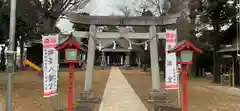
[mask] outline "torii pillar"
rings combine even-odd
[[[96,42],[94,38],[96,38],[96,25],[90,25],[90,26],[89,30],[90,34],[88,38],[88,47],[87,62],[87,66],[85,75],[84,90],[85,91],[81,92],[80,97],[78,101],[89,102],[96,102],[100,100],[100,97],[96,96],[96,94],[92,87],[92,85],[94,69],[95,52],[96,48]]]
[[[158,51],[158,37],[156,31],[156,26],[153,25],[149,27],[150,45],[150,50],[151,66],[152,83],[152,88],[150,92],[149,93],[148,101],[151,102],[155,103],[156,102],[165,102],[166,97],[165,92],[164,90],[160,88],[160,77],[159,72]],[[153,40],[152,38],[153,36]]]

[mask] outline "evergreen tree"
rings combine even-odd
[[[204,0],[200,11],[199,9],[198,11],[200,14],[200,20],[198,21],[201,26],[199,31],[202,33],[201,39],[206,41],[207,44],[212,44],[213,52],[213,71],[214,77],[213,81],[216,82],[220,82],[220,64],[219,62],[220,56],[217,52],[220,48],[221,42],[223,30],[220,29],[225,25],[231,24],[235,22],[236,20],[236,2],[230,4],[228,1],[230,0]],[[212,27],[212,30],[209,29],[209,27]],[[211,36],[207,36],[208,33]]]

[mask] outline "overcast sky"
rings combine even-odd
[[[124,4],[124,0],[91,0],[91,2],[87,5],[85,9],[81,10],[83,11],[91,14],[92,15],[110,15],[112,14],[117,15],[121,14],[116,7],[119,5]],[[57,25],[62,31],[64,33],[73,31],[72,26],[72,25],[69,21],[65,19],[61,19]],[[132,0],[126,0],[128,2]]]

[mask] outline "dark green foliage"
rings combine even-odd
[[[9,19],[9,14],[7,12],[7,4],[2,1],[0,1],[0,44],[1,44],[5,43],[8,37],[8,28],[7,30],[8,26],[9,22],[8,23]]]
[[[24,6],[22,2],[19,2],[18,6],[20,5],[21,7],[17,7],[16,26],[16,32],[15,34],[17,38],[18,41],[20,36],[26,41],[34,39],[39,39],[40,35],[36,30],[37,30],[36,20],[37,19],[33,17],[34,11],[30,12],[30,10],[33,10],[31,6],[32,5],[28,5],[28,7],[25,7],[26,3]],[[6,42],[7,39],[8,41],[9,31],[10,9],[8,2],[5,3],[4,2],[0,8],[0,43],[2,43]]]
[[[44,1],[43,5],[39,0],[20,0],[22,1],[17,0],[16,23],[16,34],[15,34],[17,38],[20,36],[26,41],[34,39],[40,39],[42,34],[57,33],[61,31],[55,26],[55,25],[60,17],[63,17],[65,11],[70,11],[77,10],[74,8],[80,9],[84,7],[89,1],[90,0],[53,0],[53,2],[51,6],[49,0],[44,0]],[[6,41],[8,38],[9,22],[10,4],[9,6],[10,0],[7,0],[7,2],[0,1],[0,43]]]
[[[0,65],[0,71],[5,71],[6,66],[5,65],[5,50],[4,52],[5,48],[4,46],[0,47],[2,48],[0,56],[1,57],[0,60],[1,58]]]
[[[205,1],[201,6],[201,10],[198,10],[198,12],[200,16],[199,25],[200,23],[202,27],[205,27],[199,30],[202,34],[201,38],[200,36],[201,41],[203,41],[207,44],[211,44],[211,45],[213,49],[213,66],[214,82],[220,82],[220,64],[219,62],[220,56],[217,52],[220,48],[221,42],[223,38],[223,37],[227,37],[229,36],[222,36],[224,31],[220,29],[225,25],[232,24],[236,21],[236,7],[235,9],[236,3],[230,4],[226,3],[229,1],[227,0],[205,0]],[[213,27],[213,30],[209,30],[208,28],[209,26]]]

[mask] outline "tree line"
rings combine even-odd
[[[237,13],[239,12],[239,7],[238,0],[167,0],[163,3],[160,4],[161,0],[146,0],[139,3],[137,0],[131,5],[124,3],[116,7],[121,11],[124,16],[131,16],[137,14],[141,16],[159,16],[159,17],[167,15],[174,14],[178,13],[183,10],[187,7],[187,11],[184,11],[188,14],[187,21],[180,21],[180,24],[183,29],[177,29],[182,31],[180,33],[186,33],[185,36],[178,38],[180,40],[190,40],[194,42],[204,50],[204,55],[197,55],[196,59],[194,59],[195,64],[191,65],[189,69],[191,74],[197,75],[198,72],[196,68],[201,67],[208,69],[207,71],[211,71],[214,75],[213,82],[220,82],[220,61],[219,63],[221,53],[216,52],[221,49],[221,45],[227,44],[231,44],[233,38],[237,36],[237,31],[238,31],[236,27],[238,23]],[[149,30],[146,28],[141,28],[135,27],[135,30],[145,31]],[[149,59],[147,50],[144,59]],[[235,34],[225,33],[230,30]],[[224,28],[225,27],[235,27],[233,28]],[[148,62],[144,64],[149,64]]]
[[[188,20],[187,25],[185,25],[186,32],[189,34],[183,39],[188,39],[193,41],[200,45],[207,52],[206,55],[212,56],[212,60],[213,68],[213,74],[219,75],[220,73],[218,60],[220,59],[219,53],[217,53],[224,40],[229,39],[230,36],[224,34],[225,30],[221,30],[223,26],[230,26],[238,23],[237,18],[237,13],[239,8],[237,4],[237,0],[167,0],[163,3],[160,2],[163,0],[146,0],[141,2],[137,1],[129,5],[127,4],[116,6],[125,16],[130,16],[134,15],[143,16],[157,16],[159,17],[171,14],[176,13],[183,9],[188,8]],[[23,44],[28,41],[35,39],[40,39],[42,34],[57,33],[61,31],[56,27],[56,24],[60,18],[64,18],[66,12],[78,12],[82,9],[88,4],[90,0],[41,0],[43,1],[35,0],[17,0],[17,9],[16,16],[17,14],[16,25],[16,35],[17,40],[15,46],[20,46],[23,50]],[[0,44],[4,44],[8,47],[8,41],[10,6],[10,0],[0,1]],[[143,31],[147,29],[135,27],[135,30]],[[220,81],[220,76],[215,76],[214,81]],[[74,27],[79,28],[76,24]],[[210,51],[212,53],[209,55]],[[208,49],[212,49],[211,51]],[[196,67],[196,63],[195,66],[192,67]]]
[[[60,19],[65,17],[65,13],[70,12],[76,12],[82,9],[88,4],[90,0],[17,0],[16,13],[16,30],[15,37],[16,35],[15,51],[18,46],[20,46],[21,52],[20,50],[21,55],[23,55],[24,43],[29,42],[27,41],[37,40],[41,39],[41,35],[53,33],[59,33],[60,31],[56,26],[56,24],[59,20]],[[10,0],[4,0],[6,1],[1,0],[0,3],[0,44],[4,44],[6,45],[2,47],[4,47],[8,46],[9,32],[10,9]],[[22,61],[23,57],[21,56],[19,61]],[[3,60],[1,60],[1,62],[6,62]],[[2,63],[0,64],[4,64],[6,63]]]

